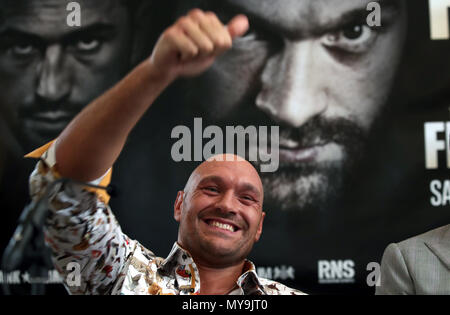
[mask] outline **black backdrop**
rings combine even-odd
[[[407,5],[408,21],[405,45],[389,99],[374,122],[367,140],[362,160],[346,179],[344,187],[337,198],[319,212],[285,211],[273,207],[268,211],[261,240],[256,244],[251,256],[261,274],[312,294],[373,294],[375,288],[366,282],[370,272],[366,268],[371,261],[380,263],[384,248],[391,242],[397,242],[450,222],[449,199],[433,206],[432,199],[436,197],[429,185],[435,180],[441,183],[440,193],[449,196],[450,192],[445,190],[448,171],[445,149],[438,152],[438,169],[427,169],[425,162],[425,124],[431,122],[447,123],[449,117],[450,77],[450,40],[431,40],[428,1],[421,0]],[[111,206],[125,233],[138,240],[160,256],[166,256],[177,236],[177,225],[173,218],[173,204],[177,191],[182,189],[196,162],[173,162],[170,151],[175,140],[171,138],[171,130],[178,125],[192,125],[194,117],[202,117],[202,112],[191,111],[185,101],[186,86],[190,88],[189,82],[182,80],[168,89],[148,112],[131,134],[124,151],[115,165],[112,182],[117,187],[118,195],[111,200]],[[2,213],[2,236],[1,249],[5,248],[24,205],[28,202],[26,180],[35,162],[19,159],[20,140],[14,144],[14,132],[8,132],[7,122],[2,123],[2,177],[1,205]],[[165,4],[147,3],[133,14],[134,40],[139,43],[133,54],[130,67],[149,54],[158,34],[179,15],[175,0]],[[13,293],[28,294],[29,284],[11,284]],[[47,285],[47,293],[60,294],[64,292],[61,285]],[[332,266],[334,271],[325,276],[319,269],[320,265]],[[449,144],[444,132],[439,132],[437,138]],[[289,5],[280,1],[277,6]]]

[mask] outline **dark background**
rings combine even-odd
[[[332,206],[337,210],[320,214],[286,213],[273,210],[267,214],[262,238],[255,246],[251,258],[257,266],[270,267],[292,266],[295,270],[295,279],[275,279],[310,294],[374,294],[374,288],[366,285],[367,269],[368,262],[380,262],[384,250],[389,243],[396,242],[450,223],[449,206],[431,207],[429,184],[432,179],[447,180],[448,174],[444,155],[440,155],[439,170],[426,170],[425,165],[424,122],[449,121],[450,91],[450,41],[430,41],[427,1],[416,1],[409,8],[409,23],[407,43],[401,65],[390,100],[374,126],[363,162],[346,183],[342,200]],[[180,124],[188,125],[192,120],[187,120],[177,108],[177,83],[165,92],[140,122],[129,138],[124,151],[115,165],[112,182],[117,186],[118,195],[109,202],[125,233],[137,240],[160,256],[165,258],[177,237],[177,225],[173,217],[173,204],[178,190],[182,189],[196,163],[174,163],[169,151],[174,142],[170,136],[172,128]],[[9,151],[1,151],[4,168],[0,170],[2,223],[0,249],[4,249],[15,228],[18,217],[27,202],[27,179],[35,162],[20,159]],[[173,2],[153,5],[152,10],[146,11],[144,26],[138,30],[142,43],[130,67],[149,54],[158,34],[175,19],[172,15]],[[318,280],[318,260],[354,260],[356,274],[352,283],[320,284]],[[46,288],[48,294],[65,294],[61,285],[51,285]],[[13,285],[12,289],[14,294],[28,294],[28,285]],[[143,10],[134,18],[142,20]],[[2,132],[3,142],[10,136]]]

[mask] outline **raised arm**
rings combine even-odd
[[[234,17],[226,27],[217,18],[214,13],[206,12],[196,9],[180,19],[163,33],[158,41],[150,58],[140,64],[118,84],[87,106],[67,127],[58,138],[55,150],[57,169],[61,176],[82,181],[90,181],[101,176],[112,166],[119,155],[131,130],[165,88],[179,77],[195,76],[200,74],[209,68],[217,57],[231,47],[233,38],[243,35],[248,30],[248,21],[246,17],[241,15]]]
[[[63,278],[67,289],[73,294],[120,294],[123,281],[134,282],[127,278],[126,268],[135,252],[145,251],[138,242],[130,239],[123,233],[108,204],[108,196],[102,191],[71,181],[52,184],[60,177],[68,178],[84,182],[95,180],[95,184],[104,186],[108,184],[110,173],[104,176],[120,154],[129,133],[145,112],[168,85],[181,76],[195,76],[206,70],[222,52],[230,48],[233,38],[244,33],[248,27],[248,22],[245,16],[237,16],[225,27],[214,14],[195,10],[187,16],[180,19],[163,33],[157,43],[151,56],[139,65],[125,78],[110,90],[86,107],[69,125],[57,139],[56,145],[46,145],[27,156],[41,158],[30,177],[30,193],[33,201],[37,202],[47,195],[49,211],[45,226],[46,243],[51,247],[54,265]],[[71,265],[79,266],[80,283],[70,282]]]

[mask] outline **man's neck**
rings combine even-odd
[[[242,263],[228,267],[219,269],[202,266],[197,264],[197,269],[198,267],[201,282],[200,285],[200,295],[223,295],[227,294],[232,291],[236,284],[237,279],[241,276],[243,270],[244,260]]]

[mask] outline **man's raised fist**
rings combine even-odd
[[[185,16],[178,19],[175,24],[166,29],[160,37],[154,49],[150,60],[155,68],[160,72],[168,75],[173,78],[199,75],[209,68],[217,57],[232,47],[232,40],[237,37],[244,35],[250,26],[247,17],[243,15],[236,15],[226,26],[221,22],[213,12],[204,12],[199,9],[194,9]]]

